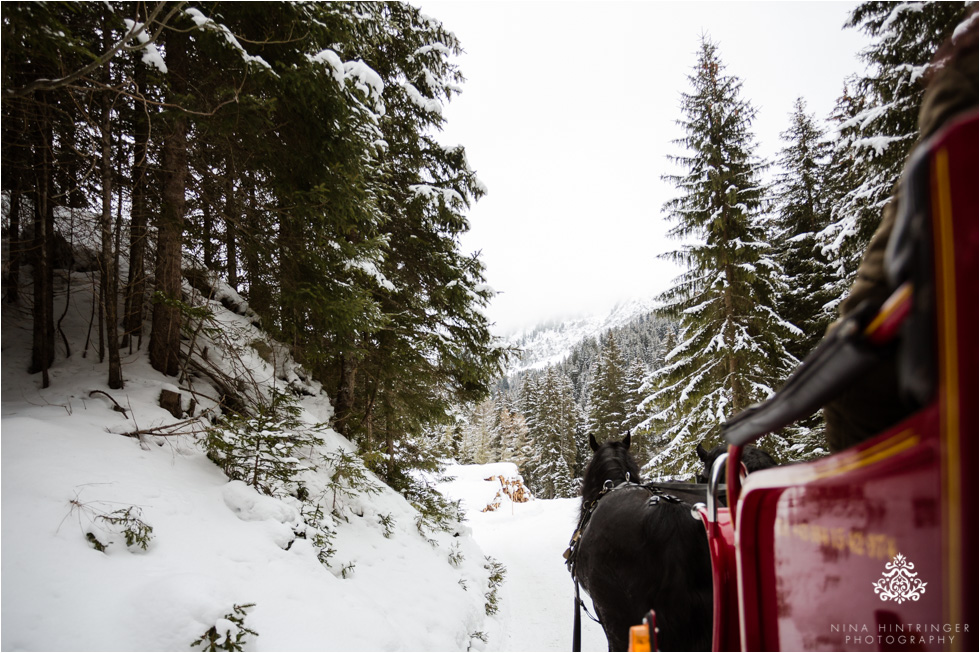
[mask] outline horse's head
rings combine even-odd
[[[775,466],[778,464],[766,451],[753,446],[747,446],[743,449],[742,462],[745,466],[748,473]],[[708,483],[714,462],[720,455],[727,452],[727,445],[719,445],[708,451],[699,443],[696,448],[696,452],[704,467],[697,475],[696,482],[701,483]],[[726,480],[725,469],[721,474],[721,481]]]
[[[584,473],[582,488],[582,506],[584,511],[599,495],[607,479],[617,485],[624,482],[642,483],[639,467],[629,452],[631,437],[629,431],[622,441],[609,440],[599,445],[593,435],[589,435],[589,443],[594,453],[592,458]]]

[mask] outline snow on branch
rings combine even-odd
[[[438,100],[426,97],[412,84],[408,82],[402,82],[402,86],[411,102],[416,106],[427,112],[442,115],[443,109],[442,103]]]
[[[419,196],[431,199],[441,196],[447,204],[451,204],[455,202],[465,206],[465,201],[462,195],[453,189],[441,188],[425,184],[409,185],[409,190]]]
[[[261,57],[249,54],[230,30],[224,25],[216,22],[206,16],[197,8],[191,7],[184,10],[185,12],[198,27],[202,29],[213,31],[223,36],[226,42],[239,52],[243,60],[247,63],[255,63],[267,69],[272,73],[272,66]]]
[[[123,20],[127,30],[127,35],[131,35],[137,40],[140,45],[144,46],[142,60],[145,64],[154,66],[162,73],[167,73],[168,69],[162,56],[150,36],[146,31],[144,23],[134,21],[128,18]]]

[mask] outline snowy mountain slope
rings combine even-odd
[[[551,322],[507,336],[507,343],[520,349],[524,352],[520,359],[508,370],[508,374],[531,369],[540,369],[560,362],[569,355],[573,347],[589,337],[597,338],[608,330],[626,325],[638,318],[652,312],[658,304],[652,299],[634,299],[619,303],[607,313],[574,318],[559,322]]]
[[[61,316],[66,296],[72,298],[64,323],[73,356],[65,358],[61,342],[48,389],[41,389],[39,375],[27,376],[31,334],[30,311],[4,304],[2,326],[2,579],[2,649],[7,650],[186,650],[212,627],[235,634],[235,606],[244,609],[245,650],[462,650],[495,647],[471,636],[489,629],[484,607],[488,578],[484,555],[464,524],[447,533],[420,525],[418,511],[366,471],[364,484],[337,493],[330,463],[316,455],[355,451],[352,444],[328,428],[318,429],[324,445],[303,455],[318,466],[300,474],[307,491],[337,518],[314,519],[307,504],[292,496],[270,497],[226,476],[203,452],[204,420],[171,429],[171,434],[130,437],[122,434],[182,423],[157,404],[162,389],[182,392],[185,412],[195,397],[194,415],[217,412],[218,390],[204,377],[196,378],[192,396],[185,383],[152,371],[143,352],[123,353],[124,390],[108,389],[106,368],[91,350],[82,358],[93,294],[93,281],[86,273],[72,273],[70,292],[63,272],[57,273],[55,314]],[[330,416],[331,406],[317,385],[255,326],[241,302],[236,314],[216,300],[206,302],[221,327],[198,334],[209,349],[208,364],[238,376],[244,396],[271,395],[273,387],[292,389],[300,404],[299,420],[311,427]],[[333,531],[329,569],[318,561],[317,526]],[[126,543],[126,531],[149,536],[146,549]],[[231,306],[236,300],[226,286],[217,293]],[[110,395],[126,413],[115,410]]]

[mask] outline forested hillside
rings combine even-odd
[[[401,3],[5,3],[3,10],[3,299],[32,319],[31,371],[48,388],[53,366],[77,353],[60,327],[73,297],[55,281],[84,271],[95,282],[97,298],[81,355],[99,356],[109,390],[126,386],[121,353],[145,352],[154,370],[183,383],[197,374],[218,389],[221,418],[275,408],[210,366],[200,333],[207,328],[208,299],[219,299],[262,326],[330,396],[333,429],[352,440],[370,470],[422,506],[429,492],[409,471],[435,468],[439,454],[475,461],[514,460],[540,496],[570,496],[588,455],[587,433],[601,440],[632,430],[648,474],[686,476],[693,470],[695,444],[716,444],[723,420],[772,393],[820,338],[833,319],[916,135],[916,114],[935,51],[957,26],[970,3],[861,3],[845,25],[871,37],[862,68],[841,82],[842,91],[830,116],[810,114],[802,98],[786,110],[786,125],[778,155],[765,161],[753,132],[756,109],[720,46],[704,35],[692,61],[676,118],[684,133],[662,170],[677,192],[661,209],[677,245],[667,256],[687,270],[657,299],[654,313],[584,340],[562,359],[570,327],[517,374],[501,380],[508,352],[483,313],[492,297],[479,256],[461,250],[458,237],[468,229],[466,210],[486,192],[462,148],[437,143],[444,105],[461,90],[460,42],[437,21]],[[820,416],[762,441],[780,461],[823,454]]]
[[[588,433],[594,433],[599,441],[631,431],[647,474],[688,479],[699,462],[693,451],[699,442],[709,447],[719,442],[722,422],[772,393],[824,335],[855,276],[857,266],[915,139],[918,109],[936,50],[964,18],[970,3],[863,3],[854,9],[845,28],[864,30],[873,42],[861,56],[867,67],[842,81],[843,90],[831,115],[821,118],[809,113],[802,98],[789,108],[779,153],[774,160],[761,160],[752,128],[756,109],[742,91],[742,80],[726,67],[721,49],[705,35],[691,69],[677,120],[685,131],[665,169],[678,194],[662,208],[680,247],[666,256],[686,268],[649,317],[582,342],[561,362],[506,378],[493,397],[465,415],[462,426],[446,437],[467,461],[509,460],[517,463],[535,492],[544,496],[571,496],[588,456]],[[823,418],[819,415],[763,439],[760,444],[784,462],[824,455]],[[550,324],[547,332],[562,333],[565,327]],[[524,342],[537,344],[532,330]]]
[[[440,23],[401,3],[10,3],[3,6],[3,168],[4,300],[33,313],[32,369],[48,387],[51,367],[72,354],[55,313],[54,275],[85,271],[98,279],[99,306],[86,347],[105,360],[108,388],[121,388],[127,383],[119,352],[145,351],[157,371],[183,381],[189,360],[202,353],[192,330],[206,307],[183,292],[183,279],[212,298],[217,278],[242,296],[255,320],[328,390],[335,410],[333,428],[355,441],[368,465],[396,489],[411,491],[408,470],[434,464],[425,431],[446,418],[447,406],[481,399],[500,374],[504,356],[482,311],[492,296],[479,258],[459,249],[458,235],[468,229],[465,210],[485,192],[462,148],[437,144],[443,106],[460,90],[459,43]],[[223,389],[222,406],[226,413],[258,411],[231,379],[213,379]]]

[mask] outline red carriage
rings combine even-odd
[[[917,149],[903,175],[903,211],[890,244],[898,278],[894,296],[870,317],[853,316],[838,327],[770,400],[739,415],[725,425],[729,468],[738,468],[743,445],[816,411],[888,347],[897,348],[902,388],[918,397],[922,407],[875,438],[818,461],[764,470],[743,479],[737,474],[727,475],[728,508],[718,506],[720,463],[715,466],[707,504],[696,509],[707,530],[714,575],[713,650],[976,650],[978,555],[976,549],[978,498],[978,137],[976,112],[958,119]],[[631,648],[642,651],[650,629],[636,626]]]

